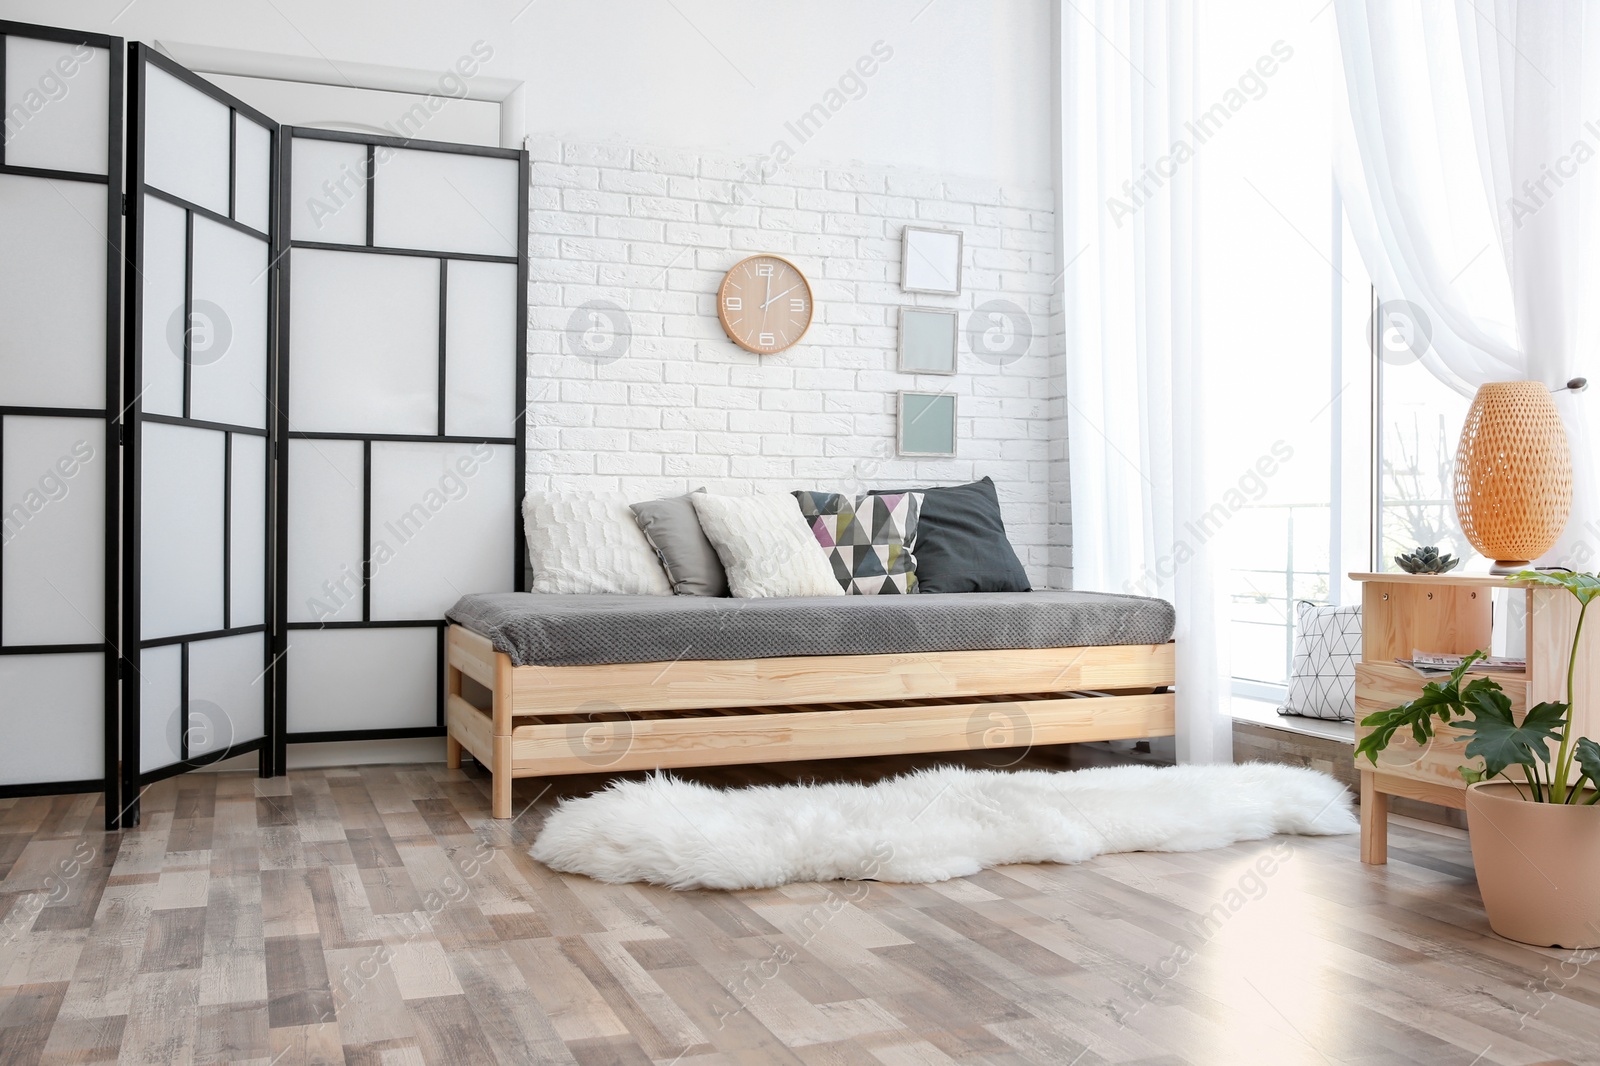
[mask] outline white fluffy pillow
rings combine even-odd
[[[690,496],[703,530],[724,565],[732,595],[739,598],[842,596],[844,591],[792,494],[778,493],[741,497],[719,496],[698,493]]]
[[[621,494],[580,492],[528,492],[523,507],[534,592],[567,594],[592,593],[672,595],[672,588],[658,557],[638,525],[627,498]]]

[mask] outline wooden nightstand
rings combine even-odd
[[[1493,589],[1516,589],[1527,598],[1526,672],[1486,671],[1506,691],[1518,716],[1542,701],[1564,701],[1571,635],[1578,619],[1579,602],[1564,588],[1526,588],[1502,576],[1351,573],[1350,578],[1363,583],[1362,658],[1356,667],[1356,739],[1367,735],[1359,720],[1417,697],[1427,680],[1394,660],[1412,658],[1413,650],[1458,654],[1490,650]],[[1362,862],[1386,863],[1388,796],[1396,795],[1459,809],[1464,807],[1466,786],[1458,768],[1469,762],[1464,750],[1469,735],[1440,725],[1432,742],[1420,748],[1406,731],[1398,732],[1375,766],[1364,756],[1358,756]],[[1586,625],[1577,661],[1575,690],[1578,736],[1600,737],[1600,625]]]

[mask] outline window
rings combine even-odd
[[[1342,105],[1336,21],[1326,13],[1308,20],[1304,8],[1258,0],[1240,0],[1204,10],[1197,25],[1202,55],[1195,110],[1210,114],[1221,103],[1232,116],[1197,149],[1201,203],[1200,321],[1209,365],[1226,375],[1228,423],[1217,466],[1221,490],[1237,493],[1224,534],[1235,694],[1281,701],[1292,664],[1296,602],[1359,603],[1360,587],[1345,576],[1350,572],[1399,569],[1393,557],[1427,544],[1482,566],[1459,529],[1452,496],[1453,456],[1469,400],[1438,381],[1416,357],[1399,305],[1379,309],[1350,229],[1334,178],[1334,116]],[[1475,269],[1493,269],[1487,257]]]
[[[1377,476],[1381,513],[1378,570],[1398,571],[1394,556],[1431,544],[1461,559],[1466,567],[1479,559],[1462,533],[1456,514],[1452,495],[1453,465],[1458,438],[1470,401],[1436,379],[1402,344],[1386,343],[1381,330],[1376,346],[1380,381],[1378,413],[1381,438]]]
[[[1203,71],[1197,109],[1239,90],[1244,100],[1227,124],[1202,146],[1201,331],[1210,364],[1226,372],[1230,422],[1218,461],[1219,487],[1243,499],[1225,531],[1233,670],[1239,693],[1274,698],[1288,681],[1296,601],[1341,602],[1348,593],[1343,573],[1368,567],[1370,552],[1370,404],[1373,378],[1368,335],[1372,286],[1353,248],[1334,180],[1332,111],[1337,44],[1334,21],[1326,17],[1307,22],[1303,11],[1250,1],[1210,12],[1202,23]]]

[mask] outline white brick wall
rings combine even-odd
[[[893,169],[788,167],[760,182],[745,182],[748,161],[645,148],[535,141],[532,150],[529,316],[529,487],[617,489],[644,499],[698,488],[732,494],[805,488],[845,489],[966,482],[988,474],[997,484],[1009,535],[1036,585],[1068,585],[1065,444],[1050,312],[1055,267],[1053,193]],[[808,276],[817,306],[812,326],[801,343],[777,355],[755,356],[729,342],[716,319],[714,294],[724,272],[741,258],[761,251],[784,255]],[[962,294],[956,298],[904,293],[899,287],[902,226],[917,223],[958,228],[966,235]],[[960,395],[957,459],[900,459],[895,454],[896,391],[944,391]],[[960,310],[959,374],[955,377],[897,374],[898,309],[906,305]],[[1004,300],[1025,318],[1033,339],[1022,355],[997,357],[973,350],[968,330],[995,322],[974,310]],[[988,336],[1015,347],[1002,329]]]

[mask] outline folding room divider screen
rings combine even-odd
[[[278,757],[285,742],[439,735],[443,725],[443,612],[464,592],[522,588],[521,496],[524,416],[527,166],[525,153],[295,128],[285,137],[282,215],[288,238],[282,280],[279,435],[287,449],[278,467],[280,600]]]
[[[6,126],[0,149],[0,507],[4,508],[0,545],[0,795],[107,790],[107,821],[116,819],[119,568],[118,551],[118,441],[121,386],[121,252],[123,42],[116,38],[0,21],[0,96]]]
[[[0,76],[7,124],[0,168],[0,628],[0,796],[104,790],[108,825],[137,823],[140,790],[160,778],[243,752],[259,751],[261,774],[282,773],[289,741],[442,735],[444,610],[463,592],[521,589],[527,185],[526,153],[284,127],[144,45],[129,46],[125,118],[122,40],[0,21]],[[127,129],[126,197],[120,156]]]

